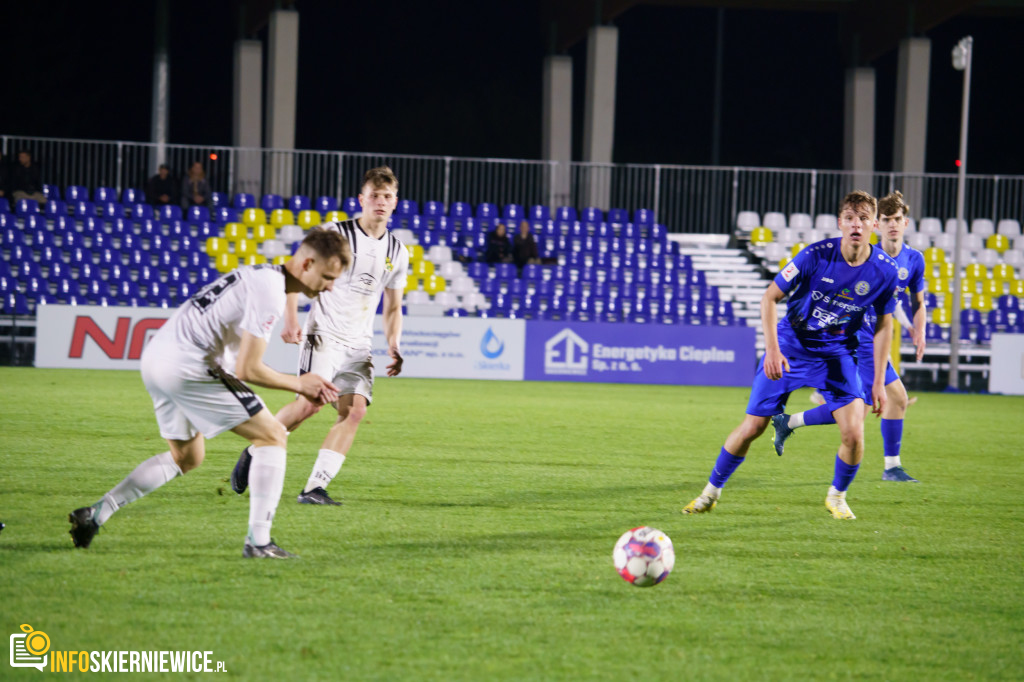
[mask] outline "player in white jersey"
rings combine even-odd
[[[76,547],[87,548],[102,525],[120,508],[199,466],[205,457],[205,440],[230,429],[251,442],[253,451],[249,528],[243,548],[243,557],[284,558],[295,556],[278,547],[270,537],[271,523],[283,488],[287,432],[245,382],[297,392],[313,405],[336,400],[339,388],[313,372],[297,376],[279,373],[263,363],[263,356],[275,323],[283,315],[287,297],[301,293],[311,297],[330,291],[353,259],[348,243],[337,233],[317,231],[306,237],[294,257],[282,265],[243,266],[208,284],[177,309],[146,346],[141,358],[141,376],[152,398],[161,436],[167,440],[170,450],[146,459],[126,478],[94,504],[70,512],[71,536]]]
[[[314,372],[329,378],[338,386],[337,419],[323,442],[309,479],[298,497],[298,502],[305,504],[340,505],[326,493],[326,487],[340,470],[372,398],[374,371],[372,360],[373,322],[382,297],[384,330],[391,362],[385,367],[389,377],[401,373],[403,361],[400,350],[402,326],[402,301],[409,264],[408,252],[399,240],[386,229],[397,204],[398,181],[389,167],[367,170],[359,197],[362,213],[357,219],[321,225],[321,229],[340,233],[351,243],[354,265],[330,293],[313,302],[305,327],[305,339],[300,358],[299,373]],[[322,406],[301,395],[277,413],[277,418],[291,432]],[[297,316],[297,296],[289,297],[282,336],[286,342],[299,343],[304,335]],[[232,488],[241,495],[248,485],[251,447],[241,453],[231,477]]]

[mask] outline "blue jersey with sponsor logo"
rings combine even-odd
[[[900,252],[894,259],[897,265],[898,273],[897,298],[908,318],[913,318],[913,309],[910,303],[910,292],[916,293],[925,291],[924,276],[925,264],[923,254],[905,243]],[[869,310],[859,334],[861,347],[873,343],[873,333],[877,320],[877,316]]]
[[[840,237],[814,243],[803,249],[775,278],[776,286],[789,295],[787,315],[778,324],[780,346],[795,343],[806,350],[825,356],[847,353],[858,346],[857,332],[863,326],[869,309],[877,316],[893,313],[896,304],[895,293],[898,281],[897,263],[879,248],[873,246],[869,260],[856,267],[850,266],[842,256]]]

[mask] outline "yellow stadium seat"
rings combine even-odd
[[[952,316],[950,309],[945,307],[937,307],[932,309],[932,322],[941,325],[950,325]]]
[[[258,245],[255,241],[247,239],[243,239],[235,242],[235,255],[240,258],[258,254]]]
[[[222,253],[228,253],[230,250],[228,240],[220,237],[208,237],[206,241],[206,253],[211,257],[215,257]]]
[[[1017,279],[1009,283],[1009,293],[1018,297],[1024,297],[1024,280]]]
[[[784,269],[791,259],[792,258],[786,257],[785,257],[781,259],[780,258],[779,265],[780,270]]]
[[[226,239],[230,241],[237,241],[240,239],[248,238],[248,227],[241,223],[233,222],[231,223],[227,223],[224,227],[224,234]]]
[[[252,234],[252,239],[258,243],[277,238],[276,237],[276,228],[272,225],[258,225],[253,227]]]
[[[941,261],[926,266],[926,277],[931,278],[948,279],[952,279],[954,272],[954,263],[947,261]]]
[[[960,279],[960,289],[962,294],[973,294],[977,292],[977,281],[968,277],[965,277]]]
[[[336,211],[328,211],[324,218],[324,222],[338,222],[347,220],[350,218],[346,212],[336,210]]]
[[[760,226],[753,229],[750,234],[750,243],[754,245],[763,245],[772,242],[774,238],[770,229],[764,226]]]
[[[1013,280],[1016,275],[1014,267],[1010,264],[1000,263],[993,266],[991,272],[993,278],[996,279],[1007,281]]]
[[[234,254],[223,252],[217,255],[215,259],[215,267],[218,272],[225,273],[237,268],[238,264],[238,257]]]
[[[322,222],[319,212],[312,210],[304,210],[299,212],[297,222],[298,225],[305,229],[315,226],[320,225]]]
[[[287,262],[290,258],[290,256],[284,255],[275,256],[272,260],[272,263],[276,265],[282,265]]]
[[[422,279],[425,280],[434,274],[434,265],[431,261],[422,259],[416,261],[411,270],[413,274]]]
[[[409,275],[407,278],[407,283],[404,292],[407,293],[419,289],[421,284],[421,280],[418,277]]]
[[[444,278],[433,274],[423,279],[423,287],[426,292],[432,296],[437,293],[445,290],[446,284]]]
[[[994,234],[987,237],[985,244],[986,248],[996,250],[1001,254],[1009,249],[1009,240],[1005,235],[999,234]]]
[[[410,263],[424,259],[423,258],[424,251],[422,246],[418,244],[405,244],[407,251],[408,249]]]
[[[971,263],[965,267],[965,273],[967,277],[976,280],[984,280],[988,278],[988,270],[984,264],[978,263]]]
[[[800,242],[793,245],[791,249],[791,256],[794,257],[804,248],[808,245],[804,242]]]
[[[993,301],[992,297],[986,294],[975,294],[971,300],[970,307],[981,312],[990,312],[993,308]]]
[[[924,250],[924,257],[926,265],[945,262],[946,258],[944,251],[937,247],[930,247]]]
[[[880,240],[878,231],[871,231],[869,238],[869,243],[875,245],[879,244]]]
[[[986,279],[978,281],[978,289],[980,293],[985,294],[991,297],[998,297],[1004,293],[1004,280]]]
[[[948,293],[950,286],[950,281],[943,278],[934,278],[926,281],[928,292],[938,294]]]
[[[293,212],[288,209],[275,209],[271,212],[269,224],[275,227],[283,225],[295,224],[295,218]]]
[[[264,209],[258,208],[246,208],[242,214],[242,222],[247,226],[253,226],[268,223]]]
[[[238,263],[245,265],[254,265],[263,264],[267,262],[266,257],[261,254],[255,253],[257,254],[249,254],[240,259]]]

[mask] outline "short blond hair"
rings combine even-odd
[[[398,186],[398,181],[392,169],[386,165],[369,169],[364,176],[363,188],[368,184],[375,188],[380,188],[389,185],[394,185],[397,192]]]
[[[841,202],[839,208],[839,214],[848,206],[855,209],[864,205],[870,207],[873,215],[877,216],[878,204],[876,198],[867,192],[862,190],[854,190],[846,195]]]
[[[895,190],[878,201],[878,209],[881,215],[886,216],[894,215],[900,213],[905,217],[909,216],[910,212],[910,208],[904,201],[902,192]]]

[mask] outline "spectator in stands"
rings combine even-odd
[[[529,263],[539,263],[539,253],[537,244],[531,231],[529,222],[525,220],[520,222],[519,233],[514,237],[513,244],[513,258],[520,274],[522,273],[523,266]]]
[[[33,162],[31,152],[22,149],[17,155],[17,162],[12,169],[10,181],[13,200],[32,199],[42,204],[46,202],[39,166]]]
[[[170,176],[170,168],[165,164],[161,164],[158,169],[158,173],[150,178],[146,187],[146,196],[151,204],[155,207],[179,203],[177,183]]]
[[[205,172],[201,162],[197,161],[191,165],[182,185],[182,207],[186,210],[192,206],[206,206],[208,198],[210,194],[210,188],[206,178]]]
[[[1,151],[0,154],[0,199],[8,196],[8,184],[9,172],[8,165]]]
[[[488,235],[484,260],[488,263],[493,263],[512,262],[511,246],[509,238],[506,232],[506,226],[502,223],[498,223],[492,231]]]

